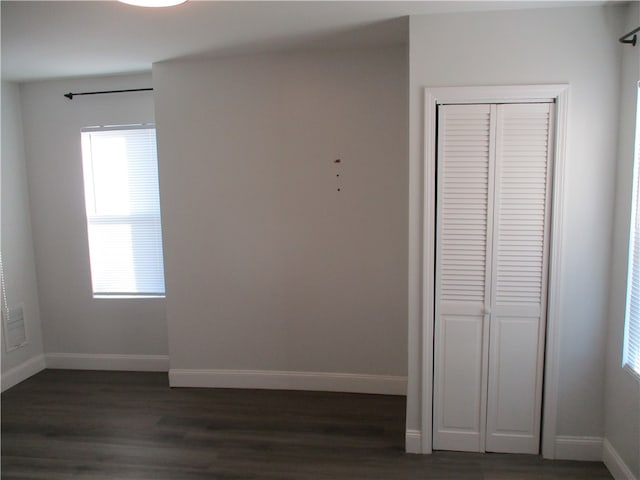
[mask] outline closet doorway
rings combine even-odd
[[[557,294],[561,276],[563,186],[569,85],[425,88],[423,193],[420,217],[423,226],[417,250],[410,250],[410,259],[419,260],[421,289],[417,307],[421,332],[420,397],[421,431],[407,431],[408,450],[430,453],[433,449],[541,453],[547,458],[554,457],[558,398],[558,363],[557,338],[560,302]],[[445,146],[460,137],[452,158],[465,150],[472,151],[480,142],[485,164],[451,163],[447,174]],[[541,142],[546,150],[535,167],[513,161],[519,149],[532,149],[525,142]],[[449,115],[462,128],[445,139],[441,115]],[[544,124],[530,128],[542,136],[532,140],[522,131],[536,123],[535,116]],[[536,197],[522,185],[538,181],[534,189],[542,189],[542,197]],[[481,128],[468,137],[464,130],[480,118]],[[459,114],[472,117],[454,119]],[[474,185],[478,173],[482,181]],[[484,195],[484,202],[473,195]]]
[[[539,452],[548,265],[550,193],[553,151],[554,103],[520,103],[516,104],[443,104],[438,107],[434,367],[434,449],[534,454]]]

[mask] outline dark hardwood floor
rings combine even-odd
[[[168,388],[167,374],[155,373],[47,370],[1,394],[1,458],[2,479],[164,480],[241,479],[465,479],[508,480],[551,479],[612,479],[602,463],[547,461],[537,456],[438,452],[432,455],[408,455],[403,452],[405,397],[311,392],[253,390]]]

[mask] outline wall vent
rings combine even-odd
[[[2,320],[4,331],[5,343],[6,351],[9,352],[27,344],[27,337],[24,319],[24,307],[22,304],[11,308],[6,309],[2,309]]]

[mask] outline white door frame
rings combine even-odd
[[[409,371],[420,372],[418,377],[409,375],[408,393],[417,397],[408,400],[410,404],[418,406],[418,413],[421,419],[420,432],[407,431],[407,451],[415,453],[432,453],[432,427],[434,301],[436,190],[436,119],[437,104],[556,102],[556,125],[552,185],[546,344],[543,405],[542,453],[545,458],[554,458],[558,399],[558,353],[557,340],[559,331],[560,301],[558,290],[560,283],[563,242],[564,168],[565,163],[569,88],[569,84],[535,85],[424,88],[424,142],[420,206],[410,205],[410,223],[423,226],[414,230],[410,239],[409,265],[419,265],[417,274],[409,277],[409,291],[418,293],[409,297],[409,331],[421,332],[420,352],[411,352],[413,342],[409,341],[409,360],[418,361],[419,365],[409,365]],[[410,198],[414,198],[415,193],[410,191]]]

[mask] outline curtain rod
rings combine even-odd
[[[116,90],[102,91],[84,92],[80,92],[74,93],[70,92],[63,95],[70,100],[72,100],[74,96],[87,95],[98,95],[102,94],[123,93],[128,92],[149,91],[153,91],[153,88],[140,88],[136,89],[130,89]]]
[[[630,44],[634,46],[636,46],[637,41],[637,37],[636,33],[640,31],[640,27],[639,27],[635,29],[626,34],[619,38],[619,42],[623,43],[624,44]]]

